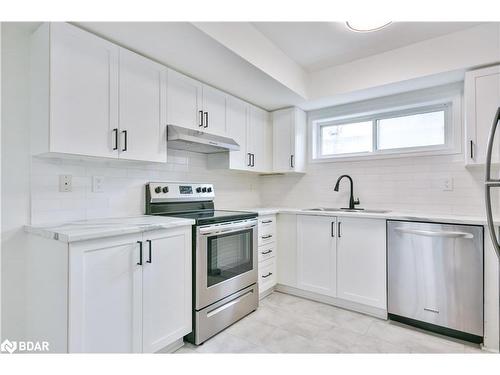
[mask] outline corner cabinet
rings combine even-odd
[[[30,311],[36,311],[37,317],[28,317],[30,334],[50,341],[52,350],[59,352],[80,353],[153,353],[173,345],[181,346],[183,336],[192,331],[192,275],[191,226],[182,227],[107,238],[75,242],[69,244],[32,235],[30,237],[30,262],[37,262],[29,279],[29,289],[34,298],[30,302]]]
[[[67,23],[44,23],[36,30],[31,39],[31,114],[32,154],[45,156],[70,154],[80,156],[118,158],[143,161],[166,162],[166,114],[165,110],[166,80],[166,68],[150,60]]]
[[[272,112],[273,134],[273,172],[278,173],[304,173],[306,164],[306,143],[307,133],[306,116],[305,112],[297,108],[288,108]]]
[[[465,78],[464,89],[466,129],[465,146],[465,161],[466,165],[484,165],[486,160],[486,151],[490,130],[492,126],[494,117],[500,104],[500,65],[490,67],[466,72]],[[492,163],[500,163],[500,144],[497,136],[493,148]]]

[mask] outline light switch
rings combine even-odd
[[[443,177],[441,181],[441,187],[443,191],[453,191],[453,178],[449,176],[445,177]]]
[[[71,192],[72,190],[72,175],[59,175],[59,192]]]
[[[104,177],[100,176],[93,176],[92,179],[92,191],[95,193],[100,193],[104,192]]]

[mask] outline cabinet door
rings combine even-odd
[[[106,241],[85,247],[81,246],[72,248],[70,252],[69,309],[69,352],[101,353],[116,352],[130,353],[142,351],[142,266],[138,265],[139,259],[139,249],[137,241],[142,239],[138,236],[129,236],[125,239],[113,243]]]
[[[119,89],[120,115],[119,119],[120,129],[120,158],[135,160],[159,162],[166,162],[167,157],[166,136],[166,71],[165,67],[139,55],[124,49],[120,49],[120,62]]]
[[[114,129],[118,129],[118,46],[66,23],[51,23],[50,62],[50,151],[54,152],[101,157],[117,157],[118,153],[114,143]]]
[[[198,130],[202,128],[202,115],[200,111],[202,111],[202,84],[197,81],[172,70],[168,69],[167,94],[167,121],[168,125],[175,125]]]
[[[292,170],[292,166],[293,144],[294,133],[293,120],[293,110],[286,109],[274,112],[273,113],[273,168],[274,172],[282,173]]]
[[[203,85],[203,93],[204,127],[205,131],[213,134],[222,135],[226,135],[226,93],[206,85]]]
[[[226,110],[227,114],[227,130],[228,136],[234,139],[240,146],[240,150],[236,151],[230,151],[229,157],[230,157],[230,169],[249,170],[250,166],[247,148],[247,112],[248,104],[234,97],[228,96],[227,101],[227,106]]]
[[[300,215],[292,214],[287,214],[279,213],[277,220],[277,237],[279,240],[277,243],[277,263],[278,283],[286,286],[297,287],[297,219]]]
[[[297,219],[297,259],[298,281],[298,288],[309,291],[329,296],[336,297],[336,243],[335,239],[336,233],[336,217],[305,215],[299,215]]]
[[[386,310],[386,225],[385,220],[377,219],[349,218],[344,217],[338,219],[337,254],[337,297],[347,300]]]
[[[188,229],[163,231],[157,234],[148,235],[147,239],[152,242],[145,241],[143,285],[143,352],[155,352],[159,350],[181,338],[192,330],[191,321],[192,307],[191,232],[190,228]]]
[[[249,111],[250,116],[249,119],[249,145],[250,150],[249,152],[253,154],[252,159],[252,167],[251,169],[257,172],[270,172],[272,167],[272,133],[269,121],[269,116],[268,112],[253,106],[250,106]]]
[[[500,104],[500,66],[489,67],[491,68],[480,69],[466,73],[464,93],[466,109],[466,164],[484,164],[486,157],[486,150],[490,130],[492,126],[494,117]],[[498,163],[500,160],[500,145],[499,137],[496,137],[493,150],[492,161]]]

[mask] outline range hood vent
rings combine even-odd
[[[186,128],[174,125],[167,125],[167,137],[168,147],[172,149],[183,150],[207,154],[241,150],[239,144],[232,138],[215,135],[200,131]]]

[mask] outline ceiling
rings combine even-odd
[[[396,22],[381,30],[370,33],[359,33],[349,30],[343,22],[254,22],[253,25],[287,55],[305,69],[310,72],[345,63],[379,53],[402,47],[406,45],[429,39],[478,25],[478,23],[466,22]]]

